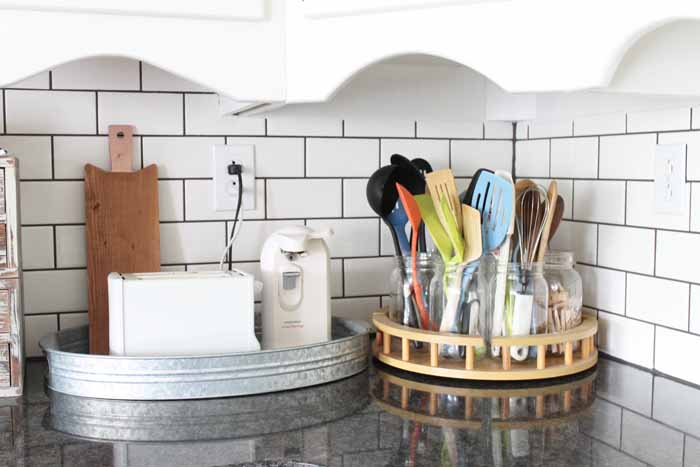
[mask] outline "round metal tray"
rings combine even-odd
[[[369,350],[368,325],[360,322],[334,318],[332,328],[333,339],[329,342],[291,348],[208,356],[156,357],[121,357],[88,354],[88,331],[87,326],[60,331],[41,338],[40,345],[46,355],[49,367],[48,386],[51,390],[69,395],[106,399],[137,400],[170,400],[211,398],[258,394],[306,387],[338,380],[359,373],[367,367]]]

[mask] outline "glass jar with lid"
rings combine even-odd
[[[565,331],[580,325],[582,318],[582,299],[583,289],[581,276],[575,269],[574,253],[570,251],[553,251],[548,252],[545,256],[544,274],[548,284],[547,332],[553,333]],[[563,353],[562,346],[551,346],[552,353]]]

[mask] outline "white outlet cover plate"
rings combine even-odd
[[[686,144],[658,144],[655,151],[654,174],[655,196],[655,211],[658,213],[675,214],[683,214],[687,203],[686,196]]]
[[[236,211],[238,199],[237,175],[228,175],[228,167],[233,161],[242,165],[242,177],[243,185],[242,210],[255,210],[255,145],[214,145],[212,162],[214,187],[213,202],[215,211]]]

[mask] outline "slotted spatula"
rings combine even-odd
[[[443,226],[447,227],[448,219],[445,218],[441,204],[443,196],[447,200],[449,209],[453,216],[459,233],[462,233],[461,204],[459,198],[453,173],[450,169],[444,169],[425,174],[427,188]]]
[[[453,250],[451,241],[441,223],[430,195],[425,194],[414,196],[419,208],[422,219],[428,230],[437,249],[441,256],[444,263],[447,263],[451,258],[453,254]]]
[[[478,210],[481,215],[481,224],[483,248],[483,253],[494,252],[507,238],[514,206],[513,200],[514,190],[512,183],[486,169],[479,169],[473,178],[462,202]]]

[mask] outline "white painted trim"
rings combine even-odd
[[[309,18],[324,18],[370,14],[408,10],[414,10],[424,8],[430,8],[453,5],[466,5],[485,2],[504,2],[509,0],[353,0],[351,3],[346,0],[304,0],[303,7],[305,12],[305,16]]]

